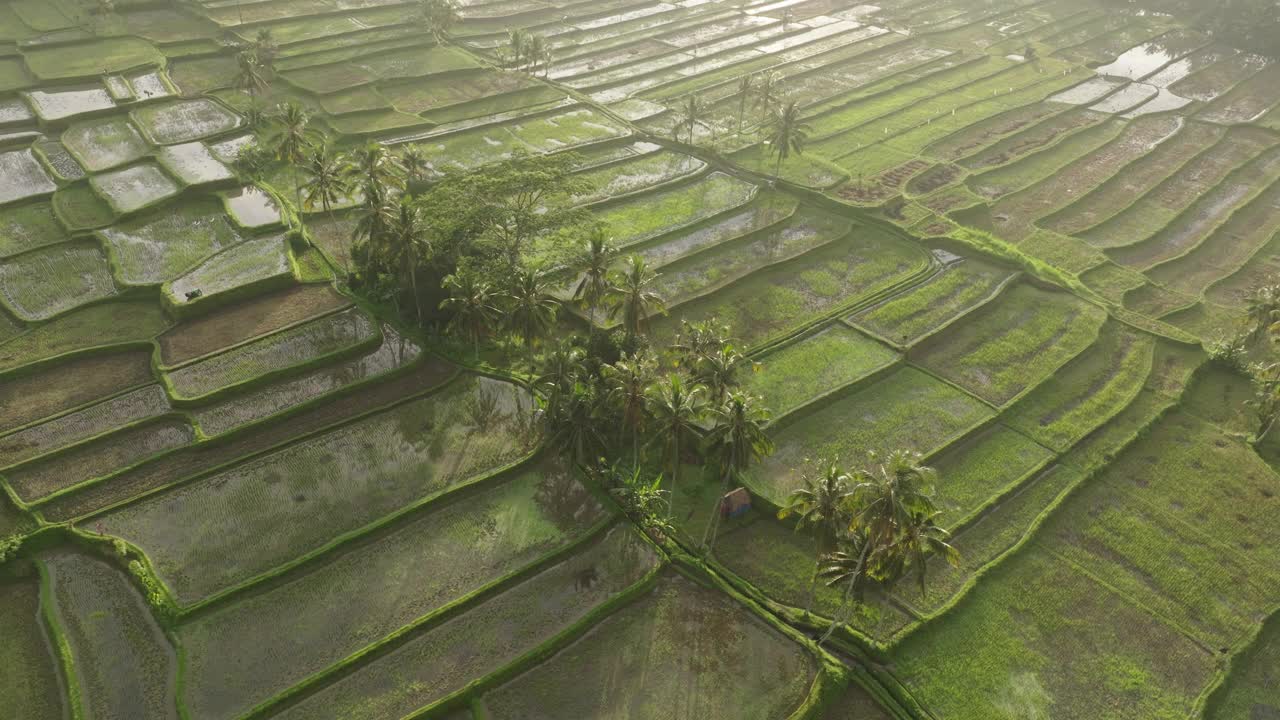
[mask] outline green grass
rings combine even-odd
[[[596,219],[609,227],[618,246],[626,247],[741,205],[751,199],[757,188],[750,183],[722,173],[714,173],[692,183],[631,199],[621,204],[610,206],[595,213]]]
[[[0,59],[0,92],[7,92],[26,88],[32,84],[32,79],[26,70],[22,60],[15,58]]]
[[[116,291],[105,255],[95,243],[76,241],[54,246],[48,246],[0,263],[0,299],[20,318],[30,321],[46,320],[92,301],[112,297]]]
[[[729,326],[733,334],[746,346],[750,347],[884,290],[925,269],[928,260],[919,248],[883,231],[856,227],[849,236],[791,261],[756,274],[707,296],[684,304],[676,311],[655,323],[654,334],[660,341],[669,340],[679,331],[679,318],[696,320],[715,317]]]
[[[760,370],[743,379],[744,391],[763,398],[765,405],[778,417],[817,397],[830,392],[891,364],[900,357],[896,352],[854,330],[836,324],[786,347],[756,358],[761,364]]]
[[[144,65],[164,65],[164,56],[150,44],[138,38],[130,37],[96,39],[79,44],[70,53],[67,48],[58,46],[39,46],[23,49],[23,56],[28,68],[42,81],[61,80],[75,78],[95,78],[105,73],[116,73]]]
[[[1040,469],[1055,456],[1052,451],[1013,429],[999,423],[975,436],[956,442],[928,461],[938,472],[937,499],[944,512],[944,525],[952,525],[965,519],[990,499],[1009,490]]]
[[[1044,445],[1062,452],[1128,405],[1141,389],[1152,368],[1154,338],[1114,324],[1105,325],[1097,342],[1079,355],[1014,405],[1004,416],[1004,421]]]
[[[996,405],[1004,405],[1027,389],[1036,385],[1093,342],[1106,316],[1103,310],[1064,293],[1050,292],[1020,283],[1008,289],[994,302],[933,338],[913,357],[914,361],[956,382]]]
[[[179,208],[171,208],[122,222],[99,232],[106,245],[111,250],[119,282],[130,285],[157,285],[173,279],[212,255],[245,240],[243,234],[229,222],[219,201],[205,196],[183,203]],[[182,238],[182,242],[174,242],[174,238]]]
[[[66,231],[59,223],[49,203],[37,202],[10,207],[0,208],[0,257],[4,257],[64,241],[67,237]]]
[[[375,720],[405,716],[465,687],[467,683],[505,666],[578,621],[595,608],[640,580],[657,562],[653,551],[628,527],[617,527],[586,549],[455,618],[415,636],[412,640],[285,710],[278,717],[285,719]],[[592,579],[585,587],[580,580],[586,576]]]
[[[183,699],[193,716],[218,720],[237,717],[256,704],[433,611],[526,566],[548,552],[564,547],[604,516],[597,503],[585,489],[569,476],[532,470],[492,489],[417,517],[325,561],[304,574],[187,622],[177,630],[186,670]]]
[[[856,467],[864,462],[868,451],[886,452],[902,449],[929,455],[993,415],[990,408],[953,387],[912,368],[905,368],[876,383],[788,421],[771,433],[777,446],[776,453],[748,473],[752,489],[780,505],[800,483],[799,473],[812,461],[837,458],[845,464]]]
[[[283,564],[420,499],[443,492],[521,457],[530,449],[530,438],[522,429],[516,413],[517,400],[529,407],[529,398],[517,398],[511,386],[468,377],[439,393],[204,479],[101,517],[102,526],[146,549],[161,576],[184,604],[191,604]],[[496,401],[497,416],[483,430],[470,418],[468,409],[486,396]],[[286,515],[294,520],[279,524]]]
[[[139,717],[176,719],[178,715],[174,699],[177,665],[173,648],[151,614],[150,609],[127,574],[99,559],[73,552],[60,552],[46,555],[43,560],[50,577],[50,586],[54,589],[52,602],[70,647],[85,710],[94,717]]]
[[[925,594],[921,595],[918,584],[906,583],[895,591],[896,598],[920,614],[933,614],[943,610],[963,593],[977,589],[980,593],[986,582],[985,578],[975,583],[975,576],[990,569],[1008,552],[1034,532],[1046,510],[1066,492],[1081,482],[1085,476],[1079,471],[1060,464],[1036,472],[996,505],[954,533],[951,543],[960,553],[959,566],[953,566],[936,556],[929,559]],[[944,515],[941,523],[945,528],[962,519]]]
[[[1046,552],[1035,548],[1026,550],[983,578],[983,587],[943,619],[912,636],[892,653],[895,673],[932,713],[954,720],[1018,719],[1039,717],[1172,719],[1189,717],[1197,695],[1216,671],[1216,659],[1184,636]]]
[[[1238,647],[1256,630],[1258,614],[1276,602],[1268,590],[1280,577],[1274,565],[1256,565],[1251,560],[1265,559],[1220,546],[1213,536],[1204,536],[1138,498],[1142,493],[1120,488],[1106,481],[1111,473],[1103,473],[1103,482],[1091,483],[1055,512],[1036,542],[1054,554],[1088,570],[1095,577],[1212,648]],[[1178,474],[1164,475],[1161,469],[1152,469],[1137,478],[1123,478],[1135,482],[1172,483]],[[1159,429],[1150,442],[1140,440],[1127,453],[1140,455],[1158,446],[1161,441]],[[1212,492],[1207,482],[1198,489]]]
[[[664,575],[650,595],[618,611],[547,662],[485,696],[484,703],[491,718],[546,719],[564,717],[587,717],[609,720],[636,717],[659,717],[678,706],[696,718],[745,720],[786,717],[805,700],[818,665],[807,652],[729,598],[675,574]]]
[[[1209,720],[1234,720],[1253,716],[1263,717],[1280,712],[1280,702],[1274,690],[1280,686],[1280,624],[1274,614],[1248,651],[1232,658],[1231,672],[1224,684],[1214,695],[1204,715]]]
[[[977,260],[967,260],[949,266],[935,278],[903,294],[852,316],[851,321],[901,345],[909,345],[990,299],[999,285],[1010,277],[1012,271]]]
[[[260,376],[314,363],[318,359],[338,354],[372,342],[379,336],[378,323],[358,308],[351,308],[261,338],[167,373],[167,380],[175,397],[188,399],[205,396],[254,379]]]
[[[1256,432],[1259,428],[1257,417],[1244,403],[1253,399],[1253,390],[1248,377],[1224,368],[1217,364],[1211,364],[1198,374],[1184,396],[1184,405],[1187,411],[1218,426],[1227,432],[1247,435]]]
[[[48,639],[40,615],[39,584],[33,579],[0,583],[0,633],[6,640],[0,644],[0,668],[6,681],[0,684],[0,701],[7,710],[27,717],[52,718],[66,717],[68,708],[59,677],[61,670],[55,652]]]

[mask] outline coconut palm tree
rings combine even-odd
[[[364,245],[365,251],[364,255],[365,269],[371,275],[375,275],[380,271],[386,269],[389,252],[387,246],[387,235],[398,212],[396,204],[379,195],[368,200],[361,210],[352,232],[352,248]]]
[[[378,199],[386,200],[396,190],[403,190],[405,183],[405,169],[399,158],[389,151],[386,146],[376,142],[371,142],[348,153],[346,157],[344,174],[352,184],[361,188],[367,202],[372,204]]]
[[[302,188],[297,175],[298,166],[306,162],[312,150],[322,141],[322,137],[316,129],[310,126],[310,115],[305,108],[294,102],[291,101],[281,104],[272,119],[272,132],[268,144],[278,161],[289,167],[291,182],[294,186],[296,203],[301,217],[302,204]]]
[[[720,347],[701,354],[692,364],[691,369],[697,379],[708,387],[715,402],[723,402],[730,389],[736,386],[738,381],[737,375],[740,370],[749,366],[755,371],[759,368],[759,364],[752,361],[738,350],[730,343],[725,342]]]
[[[478,344],[481,336],[494,324],[499,312],[494,303],[495,296],[490,286],[476,277],[473,273],[460,270],[445,277],[441,284],[451,294],[440,303],[439,309],[453,313],[448,325],[451,331],[463,331],[472,339],[475,358],[479,358]]]
[[[544,414],[544,421],[548,434],[548,441],[552,446],[570,454],[574,462],[580,465],[590,460],[594,453],[605,446],[596,392],[592,385],[575,379],[562,393],[554,409],[547,403]]]
[[[797,155],[802,155],[811,128],[803,120],[796,101],[791,101],[781,110],[774,113],[768,141],[776,158],[774,177],[779,177],[781,163],[789,157],[793,151]]]
[[[622,271],[613,273],[613,289],[609,296],[612,306],[610,316],[611,320],[621,316],[624,328],[629,342],[644,330],[653,311],[665,312],[665,303],[659,294],[652,289],[658,277],[656,273],[650,269],[642,256],[632,255],[628,259]]]
[[[653,423],[654,436],[653,441],[663,446],[671,479],[671,484],[668,508],[668,517],[672,516],[676,488],[681,460],[681,448],[697,437],[697,424],[703,415],[705,406],[705,387],[684,380],[679,374],[671,373],[648,389],[646,393],[646,408]]]
[[[867,584],[873,580],[890,587],[916,561],[919,543],[926,543],[925,551],[935,547],[943,551],[949,562],[958,563],[958,553],[950,546],[936,545],[942,536],[934,530],[939,511],[932,498],[936,474],[933,469],[921,464],[920,454],[897,449],[882,459],[872,452],[865,468],[856,472],[847,505],[850,521],[847,533],[840,538],[842,548],[831,556],[831,564],[823,573],[834,584],[844,584],[845,611],[820,639],[824,643],[836,629],[848,623],[852,606],[849,599],[860,596]],[[916,567],[917,573],[924,573],[924,568]]]
[[[425,153],[419,145],[411,145],[400,155],[400,162],[405,171],[406,179],[411,182],[420,183],[424,181],[430,168],[429,162]]]
[[[538,389],[546,399],[548,413],[554,416],[559,414],[561,400],[586,373],[584,362],[585,354],[580,348],[560,346],[548,354],[544,361],[542,373],[534,382],[534,387]]]
[[[745,471],[751,464],[773,453],[774,445],[764,429],[769,419],[769,412],[758,404],[759,399],[736,391],[711,410],[712,427],[704,438],[710,455],[715,458],[721,479],[721,488],[709,519],[702,543],[709,553],[713,549],[719,522],[721,501],[729,490],[730,480]]]
[[[528,35],[525,51],[529,71],[536,74],[538,67],[542,60],[546,52],[547,46],[546,39],[540,34],[532,33]]]
[[[257,33],[250,47],[256,58],[260,67],[270,76],[274,76],[275,70],[274,62],[279,50],[278,45],[274,38],[272,30],[268,28],[260,28]]]
[[[741,77],[738,82],[736,95],[738,99],[737,130],[740,134],[742,132],[746,108],[755,90],[754,82],[756,77],[752,74],[746,74]]]
[[[508,29],[508,35],[507,50],[510,55],[513,68],[518,72],[522,67],[522,61],[525,60],[529,41],[527,32],[521,28]]]
[[[729,343],[729,328],[721,324],[715,316],[701,321],[691,322],[681,319],[681,330],[671,347],[679,357],[678,364],[695,371],[705,358],[717,352]]]
[[[596,330],[596,312],[601,302],[608,298],[614,289],[610,268],[616,257],[617,251],[602,228],[597,227],[583,243],[574,267],[582,274],[574,289],[573,300],[581,305],[586,312],[591,326],[592,335]]]
[[[756,84],[754,108],[767,118],[771,117],[781,100],[782,92],[783,76],[777,71],[760,73]]]
[[[511,289],[505,294],[508,299],[507,318],[509,328],[521,337],[526,349],[527,357],[531,370],[533,366],[533,349],[535,340],[548,333],[554,325],[559,307],[559,302],[552,294],[546,276],[541,272],[531,269],[520,269],[513,280]]]
[[[648,354],[631,354],[602,369],[608,387],[607,400],[620,413],[619,433],[630,431],[632,437],[633,463],[638,466],[640,462],[640,449],[639,438],[646,420],[646,391],[653,381],[657,368],[657,362]]]
[[[250,50],[242,50],[236,54],[237,72],[234,82],[234,88],[248,92],[251,100],[251,107],[257,107],[258,95],[266,90],[269,84],[265,72],[258,59],[256,53]]]
[[[689,93],[681,105],[676,126],[673,129],[674,139],[678,140],[678,129],[683,126],[686,132],[686,139],[689,144],[695,144],[695,133],[697,126],[703,122],[706,113],[704,104],[696,93]]]
[[[406,196],[402,196],[397,204],[396,210],[387,229],[387,242],[390,266],[398,269],[402,277],[407,277],[414,298],[417,322],[421,325],[423,314],[417,286],[417,277],[422,264],[431,254],[427,224],[417,206]]]
[[[835,549],[836,540],[843,528],[848,526],[849,522],[847,511],[852,479],[848,473],[836,463],[820,461],[818,475],[805,474],[802,478],[803,485],[792,492],[783,508],[779,510],[777,517],[781,520],[796,516],[796,530],[811,526],[817,530],[816,552],[808,597],[805,608],[806,615],[811,611],[816,595],[816,589],[823,558]]]
[[[303,195],[302,200],[304,210],[313,210],[319,207],[323,212],[332,216],[333,206],[347,198],[352,190],[343,174],[341,164],[327,143],[320,143],[312,148],[305,163],[309,178],[302,186]]]

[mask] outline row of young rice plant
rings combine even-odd
[[[882,303],[850,316],[849,321],[901,346],[908,346],[948,323],[995,297],[1000,288],[1012,277],[1012,271],[975,259],[967,259],[946,266],[943,271],[930,280]]]
[[[168,400],[162,386],[153,384],[128,392],[0,438],[0,467],[7,467],[111,431],[119,427],[152,418],[170,411]]]
[[[214,436],[229,432],[337,391],[407,366],[420,357],[422,349],[416,342],[401,335],[385,324],[382,328],[382,341],[376,349],[353,359],[322,367],[254,390],[248,395],[229,398],[193,412],[193,416],[206,436]]]
[[[729,326],[733,334],[747,347],[754,346],[821,317],[887,290],[925,272],[930,265],[930,258],[918,248],[883,230],[856,226],[849,235],[791,261],[774,266],[710,294],[684,304],[677,311],[654,323],[654,334],[659,340],[672,338],[679,331],[679,319],[697,320],[714,317]]]
[[[931,338],[914,351],[911,360],[962,386],[996,405],[1004,405],[1028,389],[1037,385],[1064,363],[1090,345],[1096,338],[1106,316],[1105,310],[1066,294],[1041,290],[1030,284],[1020,283],[1009,288],[996,300]]]
[[[459,379],[440,392],[402,405],[358,423],[354,423],[106,514],[94,521],[100,531],[124,538],[146,550],[159,574],[182,604],[191,605],[304,555],[397,510],[498,469],[528,453],[533,439],[526,418],[531,400],[513,386],[482,378]],[[308,522],[281,523],[285,513]]]
[[[48,588],[55,617],[68,646],[75,672],[81,702],[87,715],[93,717],[141,717],[175,720],[179,717],[175,700],[177,659],[168,639],[151,614],[150,608],[126,573],[101,559],[73,551],[54,551],[42,555],[39,561],[48,577]]]
[[[152,214],[122,222],[100,231],[99,235],[111,251],[118,280],[125,285],[161,284],[174,278],[216,253],[244,241],[245,235],[228,220],[220,202],[212,198],[200,198],[184,202],[179,208],[166,208]],[[180,235],[182,242],[172,241]]]
[[[430,627],[410,640],[284,710],[275,717],[315,720],[374,720],[387,717],[405,717],[467,687],[468,683],[511,664],[585,618],[604,603],[641,580],[657,563],[653,549],[629,527],[616,525],[591,545],[454,618]]]
[[[41,604],[40,584],[34,576],[21,579],[8,579],[0,584],[0,628],[6,641],[0,644],[0,668],[4,669],[6,681],[0,684],[0,700],[6,708],[19,709],[36,717],[65,718],[70,710],[62,685],[60,661],[56,650],[50,642]]]
[[[66,313],[50,321],[43,323],[0,345],[0,372],[7,372],[29,364],[46,361],[64,355],[107,346],[147,342],[167,329],[173,323],[164,314],[157,302],[144,300],[122,300],[92,305]]]
[[[166,373],[166,378],[176,397],[189,399],[203,397],[268,374],[277,374],[318,360],[378,342],[379,325],[361,309],[349,308],[261,338]]]
[[[239,717],[252,708],[395,631],[526,566],[554,550],[563,548],[605,517],[600,504],[577,480],[564,472],[534,468],[503,483],[400,524],[259,592],[194,617],[176,630],[184,662],[183,700],[192,715],[212,719]]]
[[[28,321],[47,320],[93,301],[105,299],[116,295],[117,291],[106,256],[95,242],[73,241],[65,244],[46,246],[0,262],[0,301],[20,319]]]
[[[68,360],[0,383],[0,433],[9,431],[137,387],[154,382],[150,364],[150,351],[133,350]]]
[[[693,716],[709,718],[773,718],[787,716],[802,703],[818,670],[815,660],[801,647],[727,597],[673,572],[666,572],[650,595],[614,613],[591,631],[541,665],[483,697],[484,708],[492,718],[551,718],[559,716],[610,718],[659,714],[672,707],[686,708]],[[688,685],[696,678],[696,690]]]

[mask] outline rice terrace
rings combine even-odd
[[[1280,2],[1269,0],[0,0],[0,718],[18,720],[1280,720],[1280,174]]]

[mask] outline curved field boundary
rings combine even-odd
[[[163,350],[157,353],[155,364],[156,369],[163,372],[170,372],[220,355],[282,332],[297,328],[310,322],[330,316],[352,308],[352,303],[323,309],[319,312],[279,326],[267,331],[250,336],[207,353],[185,358],[175,363],[166,365],[163,361]],[[157,335],[157,343],[161,342]]]
[[[1230,656],[1225,664],[1196,700],[1193,716],[1217,720],[1227,720],[1221,714],[1223,705],[1230,696],[1233,681],[1239,675],[1247,673],[1259,654],[1265,652],[1269,645],[1275,643],[1280,636],[1280,604],[1271,609],[1266,620],[1257,625],[1256,630],[1239,651]]]
[[[66,704],[64,709],[68,710],[72,720],[83,720],[85,713],[78,675],[75,668],[71,644],[58,620],[58,613],[53,596],[51,579],[48,569],[43,562],[36,561],[35,566],[38,572],[39,582],[39,621],[48,637],[51,651],[57,656],[53,659],[59,670],[59,682],[66,694]]]
[[[222,470],[331,430],[357,422],[375,414],[439,391],[449,384],[461,371],[455,370],[432,385],[407,391],[397,389],[400,382],[428,369],[425,358],[430,357],[424,352],[417,360],[393,371],[348,386],[207,440],[154,457],[147,463],[104,478],[85,489],[105,489],[105,503],[92,502],[88,510],[76,508],[79,502],[59,511],[60,500],[67,498],[74,500],[79,493],[51,498],[32,509],[43,522],[54,523],[75,521],[105,512],[181,485],[188,481]],[[145,470],[171,458],[180,463],[184,455],[210,448],[243,444],[250,446],[245,452],[229,455],[202,466],[197,470],[175,477],[168,470],[124,494],[109,491],[115,482],[130,475],[133,470]],[[337,420],[306,424],[301,432],[278,439],[270,435],[270,429],[286,424],[292,418],[309,414],[323,418],[335,399],[352,400],[356,408],[353,413]],[[358,401],[379,384],[395,393],[389,401],[361,409]],[[59,515],[50,516],[50,509]]]
[[[1015,270],[1005,279],[996,285],[989,294],[971,307],[957,314],[933,329],[910,340],[909,344],[905,345],[895,342],[861,326],[847,317],[841,320],[847,324],[869,334],[906,354],[912,348],[918,346],[943,333],[957,323],[980,311],[1003,295],[1006,290],[1024,279],[1023,271]],[[905,290],[886,299],[881,304],[885,304],[906,295],[920,287],[916,286]]]
[[[244,715],[244,720],[254,720],[272,715],[311,693],[355,672],[365,665],[393,651],[423,633],[479,606],[525,580],[579,553],[605,536],[609,529],[618,525],[617,519],[611,516],[577,539],[544,555],[532,563],[466,594],[389,634],[379,641],[366,647],[261,703]],[[651,587],[656,574],[666,565],[660,562],[638,583],[565,631],[576,636],[637,594]],[[434,709],[454,705],[458,696],[470,695],[480,691],[481,681],[475,681],[465,689],[430,706]],[[519,672],[518,667],[525,667],[540,661],[536,648],[530,655],[515,662],[509,673]],[[557,646],[557,637],[547,642]],[[495,674],[502,675],[503,669]]]

